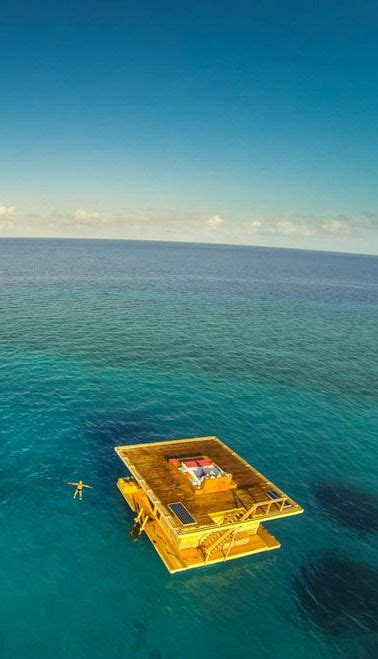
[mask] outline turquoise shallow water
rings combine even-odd
[[[0,656],[8,658],[66,657],[174,659],[240,657],[372,657],[377,655],[377,452],[376,448],[378,375],[376,331],[378,299],[378,257],[266,249],[100,241],[4,240],[0,242],[0,434],[2,455],[0,489],[1,532],[0,545],[1,599]],[[124,470],[112,448],[122,441],[184,437],[216,433],[305,507],[304,516],[273,522],[269,528],[282,541],[282,550],[170,577],[145,537],[134,545],[127,536],[133,518],[114,485]],[[94,486],[82,503],[74,501],[66,481],[81,478]]]

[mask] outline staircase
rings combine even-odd
[[[286,495],[274,499],[268,500],[266,492],[257,486],[248,488],[248,490],[238,490],[237,495],[238,500],[244,508],[229,514],[223,521],[224,524],[234,524],[234,526],[222,531],[209,531],[202,541],[199,546],[206,562],[207,562],[215,550],[221,551],[226,559],[231,549],[234,538],[238,533],[242,531],[242,524],[236,523],[256,519],[265,519],[272,515],[277,515],[277,512],[281,512],[288,499]],[[222,551],[227,546],[226,554]]]
[[[234,536],[239,529],[239,527],[238,527],[216,532],[213,531],[208,533],[202,541],[199,546],[203,554],[206,562],[208,561],[212,553],[217,549],[222,552],[226,544],[233,542],[232,541]],[[240,520],[242,520],[245,515],[241,510],[227,517],[227,523],[234,523]],[[227,557],[228,553],[224,556]]]

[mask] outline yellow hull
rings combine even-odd
[[[119,478],[117,485],[125,500],[133,511],[137,512],[141,509],[148,510],[148,521],[143,529],[163,562],[170,573],[174,573],[185,570],[207,566],[213,564],[231,560],[262,552],[280,548],[280,542],[263,527],[261,522],[255,531],[240,531],[237,540],[230,546],[226,544],[212,553],[211,557],[206,559],[199,545],[203,532],[191,533],[191,542],[193,546],[181,549],[177,548],[166,532],[164,526],[154,514],[145,493],[133,479]]]
[[[175,550],[173,546],[163,536],[157,524],[152,523],[145,528],[146,533],[169,572],[173,573],[195,568],[204,567],[213,564],[232,560],[254,554],[280,548],[280,543],[276,538],[267,532],[265,528],[261,525],[257,533],[246,538],[246,542],[242,547],[233,546],[227,556],[225,548],[214,553],[209,559],[205,559],[200,549],[195,547],[180,551]]]

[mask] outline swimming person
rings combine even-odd
[[[93,487],[83,483],[81,479],[77,482],[68,482],[68,484],[76,487],[76,489],[74,493],[73,498],[76,498],[77,495],[79,495],[79,499],[82,500],[83,492],[83,488],[88,488],[93,489],[91,488]]]

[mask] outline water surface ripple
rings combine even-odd
[[[207,659],[257,656],[268,659],[377,656],[376,626],[369,611],[350,603],[373,601],[377,582],[376,521],[358,513],[358,496],[376,511],[378,361],[377,356],[378,257],[240,247],[104,241],[19,240],[0,239],[0,434],[2,451],[0,489],[1,536],[0,541],[1,601],[0,654],[7,659],[62,659],[68,656],[96,659]],[[146,538],[131,544],[128,534],[133,518],[114,485],[123,468],[112,450],[119,441],[183,437],[217,434],[306,507],[305,516],[271,523],[269,528],[282,541],[282,550],[170,577]],[[94,486],[82,503],[73,500],[65,481],[81,478]],[[330,589],[323,583],[331,573]],[[352,517],[347,516],[349,497]]]

